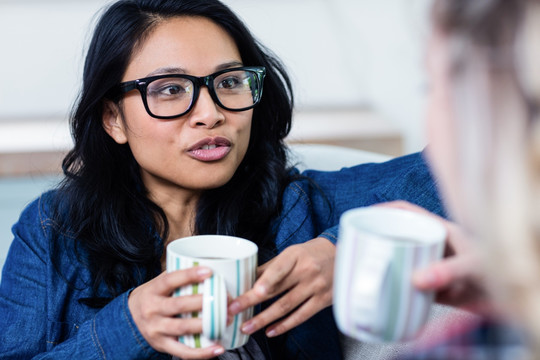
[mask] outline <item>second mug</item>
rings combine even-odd
[[[334,279],[334,311],[339,329],[345,334],[362,341],[374,342],[411,341],[426,322],[434,296],[434,291],[419,291],[412,285],[412,276],[414,272],[441,258],[443,251],[446,231],[442,224],[426,215],[395,208],[373,206],[346,211],[341,217],[339,239],[337,244]]]

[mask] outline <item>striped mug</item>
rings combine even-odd
[[[442,224],[428,216],[402,209],[374,206],[348,210],[340,217],[340,227],[336,253],[334,280],[334,312],[339,329],[346,335],[365,342],[389,342],[413,340],[427,320],[434,297],[434,291],[420,291],[413,286],[411,279],[414,271],[426,266],[442,257],[446,232]]]
[[[237,237],[217,235],[202,235],[176,239],[167,246],[167,271],[170,272],[201,265],[208,267],[213,270],[213,275],[202,283],[184,286],[174,291],[173,296],[180,296],[196,294],[203,294],[203,311],[179,315],[187,318],[198,317],[203,319],[203,334],[197,334],[180,336],[178,340],[188,346],[195,348],[203,348],[218,343],[227,349],[232,349],[243,346],[248,342],[249,336],[240,331],[241,324],[253,316],[253,307],[236,315],[231,324],[227,327],[227,293],[234,299],[251,288],[255,280],[257,264],[257,246],[251,241]]]

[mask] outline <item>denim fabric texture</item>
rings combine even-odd
[[[80,303],[79,299],[91,297],[90,273],[84,265],[74,260],[73,249],[66,245],[61,248],[62,255],[58,270],[51,261],[50,242],[60,237],[70,240],[62,244],[73,244],[76,240],[71,233],[62,233],[49,217],[49,207],[52,197],[62,195],[55,191],[44,194],[28,206],[12,229],[14,236],[3,271],[0,287],[0,359],[166,359],[171,357],[153,350],[138,331],[128,308],[128,290],[99,310]],[[283,195],[283,211],[275,223],[276,238],[270,249],[261,249],[261,261],[267,260],[291,245],[302,243],[321,235],[335,244],[337,240],[337,225],[342,212],[349,209],[397,199],[410,201],[439,214],[443,212],[433,179],[421,154],[417,153],[380,164],[365,164],[335,172],[306,171],[303,178],[290,184]],[[327,308],[302,325],[260,347],[266,349],[269,344],[274,359],[338,359],[342,358],[339,341],[339,334],[333,319],[331,308]],[[259,333],[255,338],[259,341],[265,337]],[[104,287],[101,295],[107,298],[107,291]],[[161,240],[156,240],[156,246],[163,246]]]

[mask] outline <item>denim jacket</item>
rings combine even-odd
[[[68,233],[59,233],[58,227],[49,216],[51,197],[60,195],[53,191],[44,194],[28,206],[12,229],[14,236],[3,271],[0,286],[0,359],[114,359],[171,358],[157,352],[145,341],[134,322],[128,307],[128,290],[99,310],[79,303],[78,299],[91,297],[90,274],[87,268],[64,255],[58,269],[51,263],[50,241],[58,236],[73,237]],[[275,248],[263,253],[263,257],[270,258],[289,246],[322,236],[335,243],[337,238],[337,226],[340,214],[348,209],[396,199],[408,200],[441,215],[442,210],[433,181],[421,154],[414,154],[380,164],[365,164],[335,172],[306,171],[300,180],[290,183],[283,196],[283,211],[275,221]],[[341,359],[339,336],[329,307],[285,335],[268,341],[269,351],[275,359],[297,358],[302,359]],[[68,252],[73,249],[59,249]],[[259,333],[257,339],[263,338]]]

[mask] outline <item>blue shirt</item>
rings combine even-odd
[[[128,309],[128,290],[100,309],[95,309],[79,303],[79,299],[93,297],[89,268],[73,260],[71,244],[75,242],[73,234],[62,232],[50,217],[50,205],[53,197],[62,195],[53,190],[44,194],[28,206],[12,229],[14,236],[3,270],[0,288],[0,356],[4,359],[112,359],[171,358],[153,350],[139,332]],[[291,245],[305,242],[320,235],[335,243],[337,239],[337,226],[341,212],[352,208],[400,199],[415,203],[441,215],[442,209],[433,179],[421,154],[413,154],[380,164],[365,164],[335,172],[305,171],[302,178],[289,184],[283,196],[283,210],[274,223],[276,237],[272,249],[261,249],[261,260],[268,260]],[[260,345],[277,359],[297,358],[302,359],[341,359],[339,334],[333,319],[331,308],[327,308],[290,332]],[[51,241],[60,237],[74,241],[62,241],[60,251],[67,255],[61,256],[58,270],[51,261]],[[264,337],[258,334],[259,341]],[[107,290],[103,288],[105,298]]]

